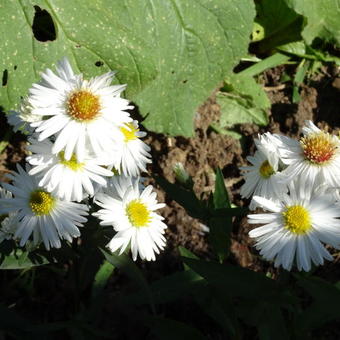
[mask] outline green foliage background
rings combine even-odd
[[[64,56],[68,56],[76,70],[84,73],[86,77],[94,76],[109,70],[118,70],[116,75],[118,83],[128,83],[126,97],[138,106],[142,116],[146,117],[144,124],[146,128],[158,132],[189,136],[193,131],[193,116],[197,108],[211,93],[246,53],[255,12],[252,0],[158,0],[154,1],[116,0],[55,0],[51,1],[10,0],[0,3],[0,14],[2,21],[0,28],[0,39],[4,45],[0,52],[0,71],[6,71],[8,75],[7,84],[0,89],[0,104],[6,110],[15,108],[21,96],[25,96],[30,85],[39,79],[39,73],[47,67],[52,68],[56,61]],[[51,14],[56,33],[56,39],[52,41],[38,41],[33,34],[32,27],[35,14],[39,10],[35,5]]]

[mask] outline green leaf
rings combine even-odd
[[[174,184],[169,182],[164,178],[156,176],[158,177],[155,177],[156,181],[171,198],[184,207],[188,214],[195,218],[203,220],[207,219],[209,215],[209,211],[199,199],[198,199],[193,191],[182,187],[178,184]]]
[[[218,168],[216,172],[215,187],[213,195],[213,208],[211,212],[211,217],[209,218],[208,225],[210,229],[209,238],[210,242],[215,253],[220,261],[221,262],[228,256],[230,247],[230,236],[232,229],[232,216],[238,215],[243,210],[239,208],[231,208],[231,204],[229,198],[228,192],[224,182],[224,178],[221,170]]]
[[[161,278],[151,283],[150,288],[153,294],[153,301],[157,304],[161,304],[171,302],[184,296],[187,296],[197,291],[199,293],[206,288],[207,283],[201,276],[187,267],[184,271],[180,271]],[[126,296],[122,296],[123,303],[130,303],[138,305],[147,303],[148,299],[146,295],[139,292]],[[198,259],[196,256],[184,247],[179,247],[180,254],[185,257]]]
[[[231,208],[228,208],[216,209],[212,212],[212,216],[217,217],[222,217],[224,218],[236,216],[242,216],[246,214],[248,210],[248,208],[244,207],[235,207]]]
[[[195,272],[191,270],[187,270],[178,272],[164,277],[154,282],[149,286],[153,294],[153,302],[156,304],[162,304],[174,301],[183,297],[184,296],[188,296],[196,291],[200,292],[206,288],[207,284],[205,280]],[[139,291],[139,292],[127,295],[122,296],[121,299],[123,304],[129,303],[135,305],[140,305],[145,304],[150,302],[147,296]]]
[[[104,261],[104,262],[100,267],[95,276],[92,289],[92,299],[94,299],[99,296],[104,289],[106,285],[108,280],[111,276],[113,272],[115,267],[109,262],[108,261]]]
[[[207,284],[205,280],[199,275],[195,272],[191,270],[187,270],[178,272],[164,277],[154,282],[150,286],[150,288],[153,293],[154,302],[157,304],[167,303],[183,297],[191,295],[195,291],[199,291],[204,290]],[[139,292],[131,297],[131,302],[139,304],[147,302],[147,298]]]
[[[258,325],[257,326],[259,333],[259,340],[271,340],[273,339],[278,340],[285,340],[290,338],[286,327],[284,318],[281,310],[279,306],[273,305],[265,305]]]
[[[40,266],[52,262],[50,261],[54,262],[52,258],[40,251],[34,251],[30,252],[22,248],[16,248],[12,241],[3,241],[0,246],[0,270],[26,269],[31,268],[36,266]]]
[[[287,5],[286,0],[261,0],[256,2],[256,7],[257,15],[255,21],[262,28],[264,32],[262,41],[258,45],[258,50],[262,53],[266,51],[271,50],[278,46],[291,42],[301,40],[301,34],[303,18],[299,15]]]
[[[340,291],[336,286],[320,278],[312,277],[304,278],[300,276],[298,279],[298,284],[312,296],[313,301],[299,316],[296,322],[296,327],[303,333],[307,330],[315,329],[330,321],[340,319],[339,307],[340,303]]]
[[[286,0],[287,4],[295,11],[305,17],[305,25],[302,32],[302,35],[307,44],[311,45],[315,38],[319,38],[327,42],[334,43],[338,46],[340,46],[340,23],[339,19],[340,13],[340,0]]]
[[[153,310],[154,310],[153,294],[148,283],[140,270],[136,265],[131,259],[130,257],[125,254],[119,256],[114,253],[109,253],[105,250],[101,249],[101,251],[108,262],[112,264],[115,267],[119,268],[123,272],[132,280],[136,283],[143,292],[147,298]]]
[[[175,0],[138,1],[132,0],[116,1],[110,0],[53,0],[7,0],[0,5],[0,39],[4,47],[0,50],[0,75],[3,79],[3,84],[0,88],[0,103],[6,110],[15,108],[21,96],[25,96],[30,85],[39,79],[39,73],[47,67],[51,68],[57,60],[65,56],[69,57],[75,69],[84,73],[86,77],[97,75],[109,70],[117,70],[117,81],[128,84],[126,97],[136,103],[145,120],[143,124],[150,130],[172,134],[190,136],[193,132],[193,117],[197,108],[211,93],[246,53],[255,13],[253,0],[189,0],[185,1]],[[46,38],[44,42],[37,33],[33,35],[32,26]],[[43,18],[37,18],[37,13],[44,13]]]
[[[283,64],[287,62],[290,58],[290,57],[280,53],[276,53],[266,58],[247,68],[239,73],[238,72],[239,75],[251,77],[257,75],[270,68],[272,68]]]
[[[278,50],[283,52],[295,55],[300,57],[304,57],[306,54],[306,46],[304,42],[303,41],[300,41],[296,42],[292,42],[278,47]]]
[[[224,178],[221,170],[219,168],[216,170],[215,187],[215,188],[213,196],[214,208],[216,209],[229,208],[231,207],[228,193],[226,187],[225,188]]]
[[[220,286],[221,284],[227,292],[232,296],[258,300],[265,299],[267,302],[272,303],[284,304],[291,301],[291,297],[282,285],[268,278],[264,275],[247,269],[230,265],[191,259],[183,257],[183,262],[187,264],[190,268],[203,277],[211,284]]]
[[[318,49],[314,49],[310,46],[306,45],[306,43],[302,41],[298,42],[295,42],[284,45],[277,48],[280,51],[290,54],[298,56],[298,57],[313,61],[319,61],[325,63],[334,63],[340,66],[340,58],[336,56],[330,54],[325,51]],[[313,67],[310,68],[313,69]]]
[[[197,256],[190,251],[184,247],[183,246],[179,246],[178,249],[181,256],[190,258],[195,259],[200,259]],[[185,271],[189,270],[193,273],[189,267],[185,264],[182,265],[184,265],[184,269]],[[196,272],[195,275],[197,275]]]
[[[224,337],[235,339],[241,339],[239,323],[237,319],[237,315],[235,310],[234,305],[230,298],[224,289],[222,288],[213,287],[209,286],[203,291],[195,294],[195,300],[199,305],[204,312],[210,317],[220,326],[224,333]]]
[[[178,249],[180,253],[181,256],[194,259],[200,259],[197,256],[190,251],[184,247],[183,246],[179,246]]]
[[[223,89],[224,92],[219,92],[217,95],[217,102],[221,108],[221,116],[219,124],[221,128],[230,128],[237,124],[250,123],[254,123],[260,125],[264,125],[268,124],[267,110],[270,106],[270,102],[266,94],[260,85],[256,83],[255,79],[249,76],[240,74],[235,74],[225,79],[225,86]]]
[[[293,94],[292,99],[293,103],[298,103],[300,100],[299,88],[300,86],[303,82],[310,66],[310,61],[303,59],[300,63],[297,68],[297,71],[294,77],[293,84]]]
[[[210,229],[209,236],[209,240],[213,249],[219,260],[221,262],[228,256],[231,242],[230,240],[230,236],[232,229],[232,221],[231,217],[226,218],[222,217],[211,217],[209,220],[208,225]]]
[[[189,325],[181,322],[169,319],[158,317],[145,317],[145,323],[149,325],[151,332],[155,335],[160,339],[165,340],[171,340],[175,339],[180,340],[206,340],[206,338],[201,332],[194,328],[189,326]]]

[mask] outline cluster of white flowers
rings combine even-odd
[[[133,108],[121,95],[126,85],[111,85],[115,72],[110,72],[88,80],[83,79],[83,74],[74,74],[68,60],[64,57],[56,67],[57,75],[49,69],[42,73],[42,80],[32,86],[27,97],[23,100],[19,112],[11,111],[8,116],[8,120],[16,130],[23,130],[28,136],[30,154],[27,158],[26,171],[18,165],[18,172],[8,176],[13,184],[3,183],[0,192],[0,214],[6,214],[1,223],[0,241],[11,238],[18,239],[22,247],[29,239],[36,245],[42,241],[47,249],[61,247],[61,239],[69,241],[81,235],[79,229],[87,220],[90,196],[102,209],[93,214],[101,220],[100,225],[110,225],[117,232],[108,245],[112,252],[120,249],[121,254],[130,244],[134,261],[138,255],[145,260],[155,260],[155,254],[165,247],[164,233],[167,226],[162,222],[163,218],[154,211],[165,206],[157,202],[152,186],[144,188],[140,183],[140,173],[146,171],[146,165],[151,162],[150,149],[140,138],[147,134],[139,130],[138,122],[131,118],[128,110]]]
[[[245,198],[253,197],[250,206],[251,211],[259,206],[270,213],[254,214],[248,215],[249,224],[264,224],[252,230],[249,235],[256,240],[256,248],[260,250],[260,254],[268,260],[273,260],[276,267],[281,266],[287,270],[291,270],[295,258],[298,270],[310,271],[312,263],[319,265],[324,264],[324,259],[332,260],[332,256],[325,247],[324,242],[340,250],[340,199],[339,195],[340,179],[340,139],[335,136],[321,130],[310,121],[306,121],[302,131],[303,135],[298,141],[281,135],[266,133],[254,141],[257,149],[254,156],[246,158],[253,165],[240,168],[244,172],[245,182],[241,189],[241,195]]]

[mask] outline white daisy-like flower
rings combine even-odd
[[[313,183],[315,182],[319,184],[326,183],[330,186],[335,187],[339,187],[340,173],[340,141],[338,137],[325,132],[316,127],[311,121],[306,121],[302,130],[303,134],[299,141],[294,140],[288,137],[276,135],[273,141],[276,141],[282,161],[288,166],[284,171],[288,182],[302,174],[302,180],[309,180]]]
[[[30,123],[33,123],[41,120],[41,117],[36,115],[32,114],[32,108],[28,101],[27,97],[26,97],[22,100],[19,111],[14,111],[12,110],[8,112],[7,116],[7,120],[9,124],[13,126],[13,128],[14,132],[21,131],[24,133],[28,134],[32,134],[34,130],[35,129],[30,126]]]
[[[256,248],[260,250],[260,254],[269,261],[275,259],[274,266],[279,267],[280,265],[287,270],[291,270],[295,257],[298,270],[310,271],[312,262],[316,265],[320,265],[324,263],[324,259],[332,260],[332,257],[321,242],[329,244],[338,249],[340,245],[340,212],[339,205],[336,203],[332,194],[325,192],[325,187],[321,187],[314,189],[312,183],[308,182],[301,182],[299,177],[296,181],[291,183],[289,187],[290,195],[282,194],[281,201],[274,202],[258,196],[253,197],[257,203],[271,213],[247,215],[249,224],[264,224],[263,226],[256,228],[249,232],[249,236],[256,239]]]
[[[119,169],[118,172],[126,176],[139,176],[140,172],[142,171],[146,172],[146,164],[151,162],[150,147],[143,142],[140,138],[145,137],[146,133],[139,130],[138,123],[135,119],[133,122],[125,124],[124,126],[120,127],[118,134],[118,140],[117,145],[109,157],[114,161],[111,164],[111,168]]]
[[[132,120],[125,110],[132,109],[128,101],[120,97],[121,92],[125,89],[125,85],[110,85],[114,76],[114,72],[107,73],[89,80],[84,80],[82,74],[75,75],[66,57],[58,63],[57,69],[58,76],[48,69],[42,73],[42,81],[38,84],[34,84],[30,90],[28,99],[34,115],[40,116],[40,121],[31,124],[39,135],[37,140],[41,141],[55,134],[55,143],[52,149],[53,153],[57,154],[64,150],[65,160],[70,160],[74,153],[79,161],[84,161],[87,145],[95,155],[104,153],[115,147],[115,137],[120,127]]]
[[[17,227],[18,220],[17,219],[17,213],[15,212],[10,212],[12,213],[1,215],[0,216],[0,243],[4,241],[5,239],[7,240],[12,239],[15,231]],[[1,187],[0,188],[0,200],[1,198],[5,198],[9,199],[12,198],[12,194],[6,190]]]
[[[139,182],[139,178],[128,178],[121,176],[114,176],[110,185],[104,192],[96,194],[96,203],[103,208],[93,215],[101,220],[100,225],[112,226],[117,233],[107,245],[112,252],[119,250],[121,255],[130,243],[133,260],[136,260],[138,253],[141,259],[151,260],[155,260],[155,253],[164,248],[166,242],[163,235],[167,226],[162,222],[163,218],[154,211],[161,208],[166,204],[156,202],[156,193],[152,191],[152,185],[147,186],[141,192]]]
[[[0,198],[0,205],[2,208],[2,212],[7,213],[17,212],[17,216],[18,224],[14,234],[14,238],[20,238],[20,246],[24,246],[33,233],[33,242],[36,246],[42,240],[47,250],[51,247],[60,248],[61,244],[60,238],[71,242],[73,238],[81,236],[78,227],[82,226],[87,220],[84,216],[88,215],[88,206],[72,202],[62,201],[38,185],[36,178],[30,175],[18,165],[18,173],[14,172],[13,175],[8,175],[9,178],[13,180],[13,184],[3,183],[4,188],[13,194],[14,198]]]
[[[245,182],[241,188],[240,195],[245,198],[249,198],[253,195],[260,196],[268,199],[275,200],[279,199],[283,193],[287,192],[287,186],[284,181],[284,175],[279,170],[280,161],[279,156],[274,144],[270,142],[270,138],[269,134],[259,136],[259,139],[255,139],[255,143],[258,149],[253,156],[248,156],[247,160],[253,165],[239,168],[243,171]],[[256,201],[252,200],[249,207],[252,210],[257,207]]]
[[[73,154],[70,160],[66,160],[63,151],[57,154],[52,154],[53,143],[47,139],[41,143],[34,139],[30,139],[30,144],[27,149],[33,153],[25,159],[33,166],[29,173],[31,175],[37,175],[39,186],[43,187],[49,192],[62,199],[69,201],[82,201],[87,195],[94,196],[94,183],[104,186],[106,185],[106,180],[103,176],[112,176],[113,172],[105,168],[104,169],[105,161],[87,156],[85,156],[83,161],[79,162],[75,154]]]

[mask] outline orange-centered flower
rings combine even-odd
[[[90,121],[94,119],[98,116],[100,109],[99,97],[89,92],[84,90],[79,90],[81,91],[74,92],[70,97],[67,104],[67,111],[70,116],[74,119],[78,121],[86,122]]]
[[[312,163],[316,164],[321,165],[327,162],[332,158],[336,151],[337,146],[329,133],[321,132],[316,133],[312,133],[300,139],[300,144],[303,150],[303,154],[306,160],[310,161]]]

